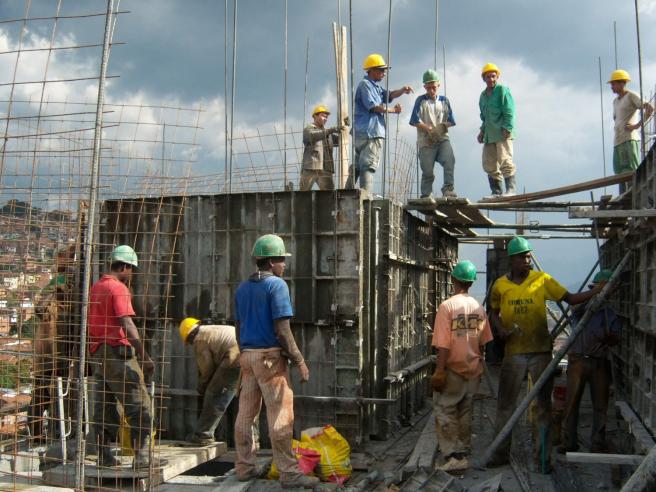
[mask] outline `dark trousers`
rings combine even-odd
[[[103,343],[90,357],[97,386],[95,403],[93,411],[93,425],[98,437],[102,443],[116,440],[120,421],[117,403],[122,405],[124,414],[130,426],[132,439],[140,443],[144,437],[150,434],[152,425],[151,400],[146,387],[143,373],[132,348],[127,346],[111,346]]]
[[[605,358],[584,357],[579,355],[568,355],[567,382],[567,397],[564,416],[565,426],[565,445],[568,450],[578,449],[578,420],[580,403],[586,386],[588,384],[593,408],[593,418],[591,436],[591,452],[603,452],[607,451],[606,434],[606,425],[610,383],[611,379],[609,361]]]
[[[529,373],[534,384],[552,359],[551,353],[531,353],[525,354],[505,355],[500,371],[495,428],[495,436],[501,430],[515,410],[517,401],[522,385]],[[541,456],[542,437],[540,433],[544,433],[546,438],[545,449],[548,463],[550,459],[551,443],[550,439],[551,409],[551,396],[553,389],[553,377],[540,390],[537,397],[537,405],[535,447],[536,459]],[[495,453],[498,458],[508,458],[511,445],[511,434],[499,446]]]
[[[195,427],[195,434],[200,437],[209,439],[213,439],[215,431],[221,419],[233,398],[235,394],[240,371],[239,367],[234,368],[218,367],[209,382],[203,396],[203,405],[201,413]]]

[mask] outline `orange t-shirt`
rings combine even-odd
[[[493,339],[489,323],[484,309],[479,302],[468,294],[457,294],[443,302],[439,307],[436,318],[432,342],[433,347],[449,349],[449,353],[445,367],[470,380],[481,375],[483,371],[482,359],[480,347]]]

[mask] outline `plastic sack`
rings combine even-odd
[[[320,452],[310,446],[306,443],[293,439],[292,442],[292,450],[294,451],[300,470],[306,475],[311,475],[315,467],[319,464],[321,457]],[[274,480],[279,479],[279,473],[275,464],[276,463],[272,463],[267,478]]]
[[[307,445],[316,450],[320,453],[320,462],[317,471],[317,475],[324,481],[334,482],[341,485],[352,476],[352,467],[350,459],[351,448],[346,439],[331,425],[326,426],[307,429],[302,432],[301,437],[301,443]]]

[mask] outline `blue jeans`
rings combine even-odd
[[[426,197],[432,194],[434,179],[434,167],[436,161],[443,167],[443,184],[441,191],[454,190],[454,176],[455,158],[452,147],[448,139],[437,143],[429,147],[421,147],[419,150],[419,159],[422,172],[421,187],[421,196]]]
[[[355,162],[353,168],[353,175],[349,177],[349,183],[347,183],[347,188],[354,187],[354,184],[359,181],[360,188],[369,192],[373,192],[373,177],[379,165],[381,155],[384,143],[384,138],[369,138],[356,136],[354,143],[355,149]]]

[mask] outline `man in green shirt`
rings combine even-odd
[[[508,88],[497,83],[501,72],[495,64],[489,63],[482,68],[482,78],[486,85],[486,89],[481,94],[479,100],[480,115],[482,122],[478,136],[478,142],[483,144],[483,151],[482,158],[484,171],[488,174],[488,178],[492,194],[490,199],[504,195],[509,196],[516,194],[515,167],[512,159],[515,118],[515,107],[513,98]],[[506,188],[505,195],[503,191],[504,179]]]

